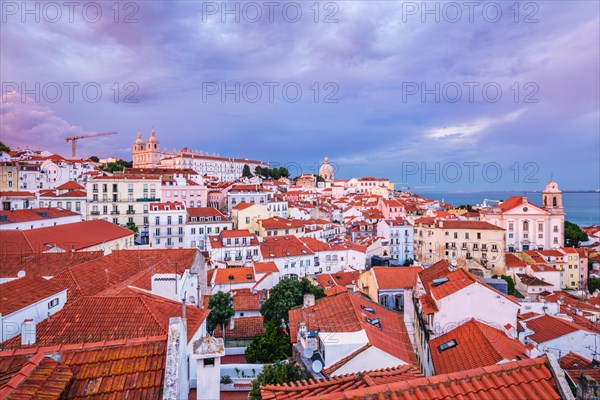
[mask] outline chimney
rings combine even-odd
[[[36,343],[36,322],[31,319],[27,319],[22,322],[21,339],[21,345],[23,346],[28,345],[32,345]]]
[[[315,305],[315,298],[314,294],[305,294],[304,297],[303,308],[306,308],[311,307]]]
[[[441,219],[437,222],[439,222],[439,227],[442,228],[443,228],[443,220]]]
[[[530,358],[536,358],[541,355],[541,353],[533,343],[528,343],[525,347],[525,354]]]
[[[229,329],[232,330],[234,329],[235,325],[235,318],[231,318],[229,321]]]

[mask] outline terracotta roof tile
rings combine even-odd
[[[522,358],[528,358],[525,353],[525,346],[518,340],[509,338],[503,331],[494,328],[473,319],[448,332],[430,340],[429,345],[436,375],[441,374],[461,371],[496,364],[504,360],[513,361]],[[455,346],[441,351],[439,345],[455,341]]]
[[[589,330],[583,327],[566,320],[548,315],[542,315],[542,316],[525,321],[526,327],[534,331],[535,333],[527,337],[538,343],[543,343],[574,332],[580,330]]]
[[[248,339],[256,337],[263,333],[264,323],[262,316],[257,316],[253,317],[245,317],[232,319],[234,326],[232,330],[230,324],[226,324],[225,335],[225,339]],[[215,337],[222,337],[222,331],[220,326],[216,326],[214,334]]]
[[[43,300],[57,295],[67,288],[37,275],[28,275],[28,276],[7,282],[0,286],[0,314],[5,316],[19,310]]]
[[[403,315],[380,305],[362,296],[349,292],[345,292],[334,296],[325,297],[316,301],[315,306],[305,308],[297,307],[289,310],[290,326],[290,335],[292,342],[296,341],[299,322],[306,321],[308,330],[315,330],[319,329],[324,332],[353,332],[365,330],[370,344],[408,363],[414,362],[415,356],[403,320]],[[364,310],[363,307],[372,308],[375,312],[373,319],[378,318],[381,323],[381,328],[373,325],[366,320],[371,314]]]
[[[255,273],[260,274],[266,273],[269,272],[279,272],[278,268],[274,262],[255,262],[254,265]]]
[[[233,306],[236,311],[258,311],[260,308],[259,301],[259,297],[258,293],[253,293],[248,289],[237,289],[231,291],[233,298]]]
[[[411,365],[398,366],[398,367],[367,371],[357,373],[340,375],[333,377],[298,381],[287,384],[279,385],[267,385],[261,387],[261,393],[263,400],[288,400],[303,399],[307,396],[314,396],[320,394],[327,394],[338,393],[346,390],[363,388],[409,380],[422,377],[419,369]]]
[[[18,372],[13,375],[11,379],[0,388],[0,398],[16,400],[21,399],[59,399],[66,389],[73,375],[69,367],[51,358],[45,356],[41,353],[37,353],[28,361],[24,363]],[[0,370],[0,376],[4,372]]]
[[[218,284],[235,283],[255,282],[254,269],[251,267],[233,267],[231,268],[218,268],[214,270],[216,275],[214,279],[214,283]]]
[[[83,252],[44,253],[26,255],[16,254],[0,254],[0,261],[1,266],[0,271],[0,278],[16,278],[20,270],[25,272],[26,274],[31,275],[37,274],[42,276],[51,277],[55,276],[69,268],[92,260],[103,256],[103,251],[87,251]]]
[[[20,209],[16,210],[0,211],[0,216],[6,216],[6,221],[0,221],[0,225],[36,221],[66,217],[81,216],[79,213],[59,208],[38,208],[36,209]]]
[[[36,331],[37,346],[46,346],[138,338],[166,334],[170,318],[180,316],[182,311],[182,304],[177,302],[136,290],[130,290],[129,296],[115,297],[84,297],[72,303],[68,304],[60,311],[53,315],[50,320],[45,320],[37,324]],[[211,311],[205,309],[193,307],[187,307],[186,313],[188,322],[187,329],[188,338],[191,339]],[[6,349],[21,347],[21,337],[19,336],[4,342],[0,345]]]
[[[283,236],[279,236],[265,237],[263,242],[260,245],[261,252],[264,259],[295,257],[306,255],[314,255],[313,251],[306,247],[300,239],[293,235],[287,235]]]
[[[0,240],[2,253],[11,254],[31,254],[44,252],[50,250],[50,246],[56,246],[66,251],[75,250],[80,250],[99,245],[106,242],[134,235],[132,231],[128,229],[103,220],[90,220],[73,223],[35,229],[29,230],[12,230],[0,231]]]
[[[417,282],[417,276],[424,269],[421,267],[373,267],[372,270],[376,278],[378,286],[380,290],[406,288],[412,288],[416,286]]]
[[[304,397],[311,400],[321,399],[325,400],[344,399],[366,400],[377,399],[403,399],[436,400],[460,398],[471,399],[522,399],[557,400],[561,399],[556,382],[545,358],[523,360],[460,372],[415,379],[367,388],[349,390],[342,392]]]

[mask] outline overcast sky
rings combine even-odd
[[[564,189],[600,188],[599,37],[599,3],[595,1],[563,1],[472,3],[373,1],[228,3],[189,1],[120,3],[118,10],[113,2],[79,3],[71,9],[59,2],[60,8],[29,1],[33,14],[27,13],[22,2],[2,2],[1,43],[2,112],[0,124],[2,141],[14,147],[44,148],[69,156],[71,147],[62,139],[68,135],[117,130],[118,135],[79,141],[80,156],[116,156],[131,159],[131,144],[140,130],[145,140],[153,127],[164,149],[186,147],[224,156],[246,157],[289,166],[292,172],[313,172],[326,154],[335,166],[338,179],[368,175],[385,176],[409,186],[431,186],[439,190],[542,189],[552,174]]]

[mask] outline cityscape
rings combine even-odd
[[[517,399],[582,400],[600,397],[600,8],[592,1],[554,2],[206,2],[0,2],[0,399],[226,400]]]

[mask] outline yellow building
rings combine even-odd
[[[468,260],[472,259],[482,264],[488,269],[503,273],[505,266],[504,251],[505,247],[504,230],[489,223],[480,221],[448,220],[436,219],[432,217],[426,217],[415,220],[414,229],[415,257],[423,263],[434,263],[443,259]]]
[[[232,212],[233,229],[247,229],[253,231],[252,227],[255,221],[259,219],[266,219],[271,217],[271,213],[267,205],[242,202],[233,207]]]
[[[0,191],[18,191],[19,189],[18,181],[19,169],[18,163],[14,162],[0,162]]]

